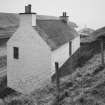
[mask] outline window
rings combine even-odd
[[[69,54],[71,57],[72,51],[72,44],[71,46],[72,42],[69,42]]]
[[[13,55],[14,53],[14,59],[19,59],[19,48],[18,47],[14,47],[13,50],[14,50]]]

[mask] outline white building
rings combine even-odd
[[[80,46],[80,38],[75,30],[68,25],[68,21],[67,17],[63,12],[63,16],[58,18],[51,17],[45,16],[39,16],[35,13],[31,13],[31,5],[27,5],[25,9],[25,13],[23,13],[19,14],[20,22],[20,24],[18,28],[11,38],[9,40],[7,44],[7,73],[8,87],[9,87],[25,94],[27,94],[31,92],[35,89],[39,88],[44,85],[46,81],[51,79],[51,77],[55,72],[55,62],[59,62],[59,67],[61,67],[69,57],[77,51]]]

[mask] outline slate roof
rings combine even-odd
[[[61,20],[37,20],[36,22],[38,27],[42,30],[41,32],[40,33],[40,34],[45,41],[47,41],[48,45],[50,46],[52,50],[56,49],[62,45],[76,37],[78,35],[76,31],[71,27],[67,24],[65,23]],[[46,34],[42,34],[41,33],[43,30],[43,33],[44,33]],[[40,31],[39,29],[38,32]]]

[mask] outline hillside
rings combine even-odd
[[[0,38],[4,38],[7,37],[5,38],[9,37],[15,32],[16,28],[17,26],[18,28],[19,23],[19,19],[17,14],[7,13],[0,13]]]
[[[63,94],[63,96],[61,98],[61,105],[105,105],[105,79],[105,67],[104,69],[101,65],[101,56],[99,52],[100,52],[100,47],[98,42],[92,42],[84,45],[84,43],[80,49],[80,58],[78,61],[76,70],[72,69],[72,71],[71,71],[70,66],[70,60],[66,63],[63,69],[67,72],[65,73],[68,74],[67,69],[70,72],[72,73],[67,76],[61,78],[61,82],[60,85],[61,89],[61,94]],[[33,104],[42,105],[55,105],[56,101],[56,90],[55,83],[50,83],[52,84],[46,84],[46,87],[33,91],[30,95],[23,95],[16,92],[14,92],[5,97],[4,96],[3,102],[4,100],[5,105],[35,105]],[[1,38],[7,35],[12,35],[12,34],[18,25],[17,24],[18,19],[16,15],[12,14],[5,14],[0,13],[1,14],[0,17],[0,32]],[[7,66],[6,65],[6,50],[5,46],[7,45],[3,45],[4,47],[0,49],[0,57],[0,66],[3,67]],[[7,81],[6,80],[6,76],[2,76],[4,77],[0,78],[0,87],[5,86]],[[11,16],[8,15],[12,15],[13,18],[11,18]],[[0,67],[0,69],[1,71],[2,69]],[[7,91],[3,92],[6,93]],[[64,71],[63,74],[64,76]]]
[[[73,72],[73,74],[67,76],[61,79],[60,87],[61,93],[64,93],[63,97],[61,97],[61,105],[104,105],[105,103],[105,70],[101,65],[101,55],[99,54],[95,54],[91,59],[86,62],[84,66],[80,67],[77,68],[75,72]],[[50,83],[52,84],[47,84],[46,87],[44,87],[41,89],[36,90],[29,95],[23,95],[16,92],[4,98],[4,103],[5,101],[6,105],[31,105],[35,104],[40,105],[55,105],[56,101],[56,92],[55,83]]]

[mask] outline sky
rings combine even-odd
[[[88,27],[93,29],[97,29],[102,27],[105,26],[105,0],[0,0],[0,12],[17,13],[25,12],[24,11],[24,6],[30,3],[31,5],[32,3],[32,11],[38,13],[36,14],[44,15],[61,16],[63,11],[66,11],[69,16],[69,20],[76,23],[79,27],[79,28]]]

